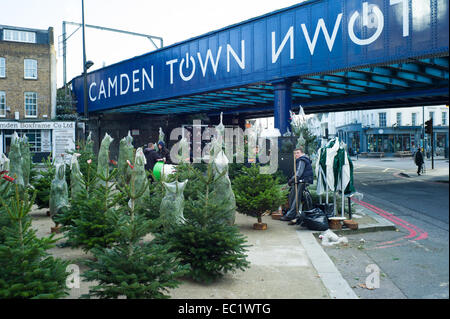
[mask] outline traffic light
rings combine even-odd
[[[433,130],[433,119],[431,119],[425,122],[425,133],[428,134],[432,134]]]

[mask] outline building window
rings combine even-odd
[[[416,126],[417,125],[416,121],[417,123],[417,115],[416,113],[412,113],[412,126]]]
[[[5,77],[6,77],[6,65],[5,58],[1,57],[0,58],[0,78]]]
[[[442,112],[442,125],[445,126],[447,125],[447,112]]]
[[[386,114],[384,111],[383,113],[379,113],[379,126],[382,127],[386,127]]]
[[[28,142],[30,145],[30,151],[34,153],[39,152],[41,152],[41,130],[24,130],[22,131],[22,135],[26,134],[28,141]]]
[[[33,92],[25,92],[25,117],[37,117],[37,93]]]
[[[25,79],[37,79],[37,60],[31,59],[25,59],[24,62],[24,75]]]
[[[399,112],[397,113],[396,114],[397,126],[401,126],[402,124],[402,114],[403,113]]]
[[[4,29],[3,32],[3,40],[6,41],[22,42],[29,43],[36,43],[36,33],[34,32],[23,31],[17,30],[12,30]]]
[[[6,117],[6,97],[5,92],[0,91],[0,117]]]
[[[434,123],[434,112],[429,112],[429,119],[432,119]]]

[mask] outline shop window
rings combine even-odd
[[[6,64],[5,59],[4,57],[0,57],[0,78],[2,78],[6,77]]]
[[[25,98],[25,117],[37,117],[37,93],[33,92],[25,92],[24,96]]]
[[[25,59],[24,62],[24,78],[27,79],[37,79],[37,60],[31,59]]]

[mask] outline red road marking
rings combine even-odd
[[[409,231],[409,235],[399,239],[385,242],[377,244],[378,248],[385,248],[399,246],[404,243],[393,244],[406,239],[410,239],[416,237],[419,233],[419,236],[412,241],[416,241],[425,239],[428,237],[428,233],[424,231],[416,226],[409,223],[375,206],[365,202],[354,199],[351,199],[356,203],[387,219],[399,226]]]

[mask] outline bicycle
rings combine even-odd
[[[302,192],[298,215],[299,214],[300,214],[304,211],[308,211],[313,209],[313,201],[311,193],[309,191],[308,186],[311,185],[303,180],[301,180],[297,183],[304,185]]]

